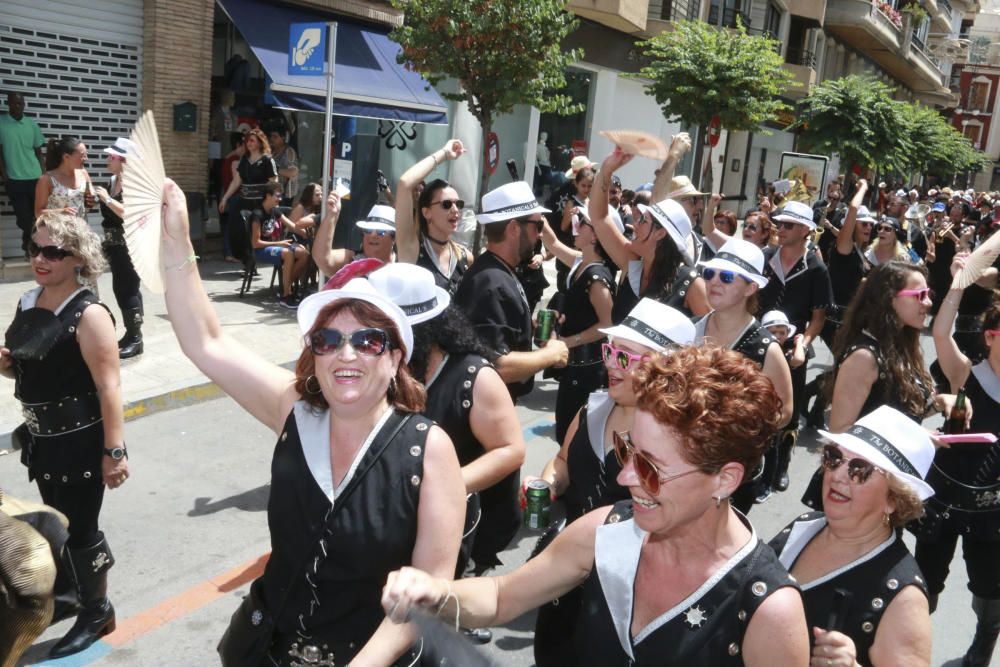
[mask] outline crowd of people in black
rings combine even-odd
[[[600,165],[574,159],[572,178],[542,206],[528,183],[516,180],[484,194],[478,216],[486,248],[479,256],[455,239],[465,202],[451,183],[426,178],[444,162],[462,159],[466,149],[455,139],[408,169],[397,184],[394,206],[377,205],[357,224],[365,244],[356,251],[331,247],[341,208],[336,191],[324,203],[312,184],[289,213],[275,210],[285,193],[266,154],[267,138],[251,133],[244,142],[258,171],[238,171],[223,197],[254,198],[251,242],[260,259],[282,267],[282,305],[294,309],[304,345],[293,371],[268,363],[225,333],[203,288],[191,246],[184,193],[170,181],[165,188],[163,247],[167,310],[184,354],[276,436],[268,513],[273,552],[217,647],[224,665],[436,664],[450,649],[425,639],[413,614],[438,616],[477,641],[490,641],[488,629],[538,607],[536,664],[833,665],[930,665],[932,614],[960,537],[978,623],[963,665],[988,666],[1000,626],[1000,445],[943,440],[922,424],[937,412],[975,434],[1000,435],[1000,305],[995,304],[996,266],[965,289],[952,288],[952,278],[1000,224],[1000,200],[951,190],[874,195],[864,179],[832,183],[816,205],[767,197],[741,220],[674,170],[691,142],[677,135],[648,189],[624,190],[616,172],[635,157],[616,148]],[[90,289],[106,258],[123,273],[121,182],[94,189],[110,231],[104,246],[79,218],[86,147],[65,140],[48,154],[52,169],[37,187],[45,195],[27,245],[38,286],[23,296],[0,353],[0,371],[12,378],[26,415],[21,455],[44,500],[70,519],[57,591],[70,594],[61,615],[79,614],[54,655],[77,653],[116,627],[106,581],[113,558],[97,522],[104,491],[128,479],[113,321]],[[526,448],[515,408],[541,372],[559,383],[552,411],[559,451],[536,475],[520,475]],[[488,576],[521,524],[526,487],[538,484],[564,503],[566,519],[545,531],[531,559],[506,575]],[[815,430],[823,447],[800,514],[784,495],[799,430]],[[543,325],[523,269],[550,259],[560,266]],[[759,536],[749,518],[755,504],[788,501],[790,525],[775,536]],[[309,234],[312,261],[332,278],[324,288],[297,299],[293,290],[310,253],[295,238]],[[137,285],[116,275],[115,296],[142,321]],[[832,350],[834,367],[806,383],[818,340]],[[128,160],[130,145],[123,139],[107,150],[114,160]],[[925,360],[919,337],[932,332],[936,361]],[[904,529],[917,537],[914,554],[903,541]]]

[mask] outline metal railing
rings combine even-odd
[[[901,33],[901,22],[898,26],[888,14],[884,13],[878,6],[877,4],[873,2],[871,8],[871,16],[882,20],[896,31]]]
[[[719,18],[719,8],[716,6],[712,6],[709,11],[708,22],[711,25],[732,28],[736,27],[738,17],[743,26],[749,28],[751,24],[749,13],[731,9],[723,9],[722,14],[722,20],[720,25]]]
[[[938,5],[940,9],[949,22],[950,23],[952,19],[953,13],[953,9],[949,1],[950,0],[938,0]]]
[[[805,49],[789,47],[786,52],[785,62],[789,64],[804,66],[816,69],[816,58],[813,52]]]
[[[701,9],[701,0],[650,0],[648,15],[653,18],[657,18],[666,21],[689,20],[695,20],[700,17]]]

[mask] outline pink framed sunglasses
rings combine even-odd
[[[896,296],[911,296],[916,297],[918,301],[933,300],[934,296],[934,292],[929,288],[923,288],[919,289],[905,289],[899,290],[896,294]]]
[[[602,354],[605,364],[609,363],[613,359],[616,366],[623,371],[628,371],[637,363],[644,359],[644,355],[635,354],[615,347],[609,343],[602,343]]]

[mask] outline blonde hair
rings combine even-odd
[[[895,506],[895,511],[889,516],[893,527],[900,527],[912,520],[922,517],[924,513],[924,505],[915,491],[907,484],[889,472],[886,475],[889,488],[888,496]]]
[[[83,219],[60,212],[45,212],[39,216],[34,225],[33,232],[44,228],[55,245],[70,252],[83,261],[79,274],[83,280],[93,285],[106,267],[106,261],[102,251],[101,240],[89,227]]]

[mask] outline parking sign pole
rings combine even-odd
[[[326,64],[326,77],[327,81],[324,127],[323,175],[322,180],[322,204],[324,211],[331,184],[331,172],[332,130],[333,108],[335,81],[335,59],[338,22],[331,22],[327,24],[328,32]]]

